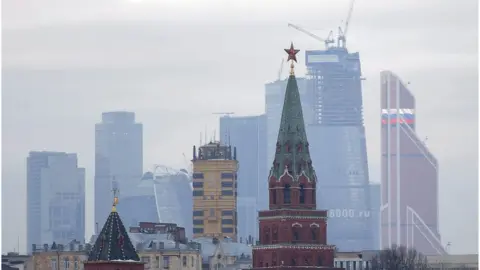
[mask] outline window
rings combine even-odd
[[[204,195],[204,191],[202,190],[194,190],[193,192],[193,196],[195,197],[202,196]]]
[[[196,234],[202,234],[204,232],[204,228],[193,228],[193,233]]]
[[[316,231],[315,229],[311,229],[311,232],[312,240],[315,241],[317,240],[317,236]]]
[[[161,257],[157,256],[155,258],[156,263],[155,261],[155,268],[160,268],[160,258]]]
[[[272,203],[274,204],[278,203],[276,201],[276,189],[273,189],[272,192]]]
[[[233,228],[223,227],[222,228],[222,233],[233,233]]]
[[[234,174],[232,173],[227,173],[223,172],[225,173],[221,173],[221,179],[232,179],[234,178]]]
[[[65,258],[64,261],[64,269],[67,270],[69,269],[70,264],[68,258]]]
[[[233,191],[231,190],[222,190],[221,193],[222,196],[233,196]]]
[[[191,266],[194,267],[195,263],[195,258],[193,257],[191,257]]]
[[[292,228],[293,232],[293,239],[294,241],[298,241],[299,239],[299,233],[297,228]]]
[[[194,219],[193,221],[193,225],[204,225],[204,220],[202,219]]]
[[[203,182],[194,182],[196,181],[192,182],[193,188],[203,188],[204,184],[203,186]]]
[[[204,215],[204,211],[202,210],[194,210],[193,212],[193,216],[196,217],[203,217]]]
[[[78,260],[75,256],[74,263],[74,269],[77,270],[79,269],[78,264]]]
[[[187,258],[188,257],[184,256],[183,255],[182,262],[183,267],[186,267],[187,265]]]
[[[291,266],[296,266],[296,260],[295,259],[291,259]]]
[[[222,181],[221,184],[222,187],[233,187],[233,182],[227,181]]]
[[[163,256],[163,268],[165,269],[169,269],[170,263],[170,257],[168,256]]]
[[[290,191],[291,193],[290,186],[291,185],[286,184],[284,187],[284,204],[290,204],[291,202],[291,196]]]
[[[204,174],[200,172],[195,172],[194,174],[193,172],[192,178],[195,179],[204,179]]]
[[[233,223],[233,219],[222,219],[222,224],[228,225],[232,225]]]
[[[229,210],[223,210],[222,212],[222,216],[233,216],[233,211]]]
[[[305,192],[304,185],[300,185],[300,204],[305,204]]]
[[[51,259],[51,269],[53,270],[57,270],[57,260],[55,259]]]
[[[209,211],[209,216],[211,217],[215,217],[215,209],[214,208],[210,208]]]

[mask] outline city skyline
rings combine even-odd
[[[145,131],[145,145],[150,145],[145,154],[145,164],[163,163],[180,168],[183,163],[182,152],[188,153],[191,145],[198,143],[198,135],[206,126],[215,128],[216,117],[209,115],[214,111],[234,111],[240,114],[260,114],[263,103],[261,96],[264,80],[274,78],[281,55],[264,49],[283,45],[285,41],[273,38],[252,57],[240,60],[235,51],[218,52],[218,64],[214,65],[201,57],[194,63],[182,60],[175,56],[173,61],[158,60],[158,55],[164,56],[159,48],[159,39],[150,40],[160,32],[144,24],[134,25],[134,29],[147,29],[153,33],[138,38],[146,43],[126,43],[100,57],[106,51],[85,46],[79,49],[73,45],[63,46],[67,53],[54,46],[56,58],[46,62],[44,57],[52,52],[44,41],[37,43],[30,33],[41,36],[51,30],[53,42],[67,32],[84,33],[76,36],[79,45],[92,40],[87,33],[95,28],[91,19],[80,19],[77,26],[66,25],[61,17],[49,26],[34,24],[28,29],[16,29],[7,16],[5,36],[4,83],[4,128],[4,154],[10,158],[4,161],[4,197],[10,193],[22,198],[21,190],[25,190],[23,161],[27,152],[34,149],[44,149],[79,153],[80,166],[87,168],[87,187],[91,193],[93,166],[93,138],[90,125],[98,121],[98,115],[104,111],[122,109],[136,112],[140,121],[150,128]],[[417,110],[417,120],[423,124],[419,134],[429,137],[428,145],[442,163],[440,175],[440,228],[443,240],[452,242],[451,252],[467,252],[476,248],[476,221],[468,217],[476,216],[478,207],[455,201],[458,196],[477,197],[476,149],[453,146],[459,141],[470,141],[477,146],[477,132],[472,130],[477,124],[477,116],[472,113],[477,105],[474,101],[476,77],[476,50],[466,44],[445,46],[441,44],[450,31],[465,36],[476,29],[465,14],[444,24],[442,12],[451,8],[446,2],[435,5],[428,1],[417,7],[408,1],[401,4],[395,3],[383,10],[385,15],[375,13],[367,19],[365,14],[372,6],[358,4],[359,12],[355,11],[349,46],[362,53],[367,80],[364,84],[365,111],[371,180],[379,183],[379,146],[374,146],[379,140],[380,134],[378,124],[379,76],[378,71],[387,67],[412,83],[411,89],[422,104]],[[266,23],[254,22],[273,32],[269,35],[261,26],[257,33],[266,41],[280,31],[287,33],[279,35],[293,40],[303,49],[320,47],[316,42],[286,27],[286,23],[273,20]],[[19,224],[18,229],[8,223],[2,223],[10,233],[4,235],[4,247],[16,247],[17,237],[25,232],[21,215],[4,208],[3,220],[12,220]],[[124,65],[130,58],[125,57],[112,63],[128,69],[104,70],[106,59],[112,59],[125,51],[141,51],[142,47],[157,65],[152,67],[152,62],[132,62],[133,67]],[[391,14],[395,8],[407,8],[412,23],[423,23],[420,14],[428,9],[436,25],[420,29],[402,27],[402,21]],[[225,46],[237,43],[243,45],[254,36],[246,23],[244,27],[240,17],[239,22],[232,19],[231,26],[238,30]],[[134,36],[136,32],[100,22],[100,41],[108,33],[117,34],[117,30],[126,31],[114,38],[121,39]],[[297,14],[291,18],[312,27],[323,24],[312,18],[306,10],[297,8]],[[466,229],[458,233],[449,217],[457,214],[460,208],[471,214],[457,217],[456,221],[466,225]],[[239,74],[246,74],[250,79],[228,89],[222,85]],[[194,84],[178,81],[186,71],[179,70],[175,65],[194,70]],[[205,81],[207,65],[213,69],[207,74],[223,74],[218,82]],[[179,24],[183,37],[201,29]],[[109,19],[121,17],[123,4],[119,4],[111,11]],[[196,102],[202,96],[213,97],[223,101],[204,104]],[[336,17],[343,16],[343,5],[332,6]],[[206,24],[215,34],[226,33],[223,29],[212,24]],[[400,28],[390,35],[383,27],[395,27]],[[231,67],[233,76],[222,72],[225,66]],[[301,57],[297,72],[301,73],[305,60]],[[45,96],[49,97],[48,107],[39,102]],[[76,58],[69,50],[82,52],[81,58]],[[195,93],[199,85],[210,91]],[[175,36],[175,43],[185,42],[182,37]],[[459,6],[468,13],[476,8]],[[382,38],[367,34],[372,30]],[[463,52],[452,56],[454,48]],[[174,35],[165,28],[163,35]],[[307,12],[302,22],[300,12]],[[27,51],[32,58],[22,58]],[[387,21],[387,16],[392,17],[393,25]],[[6,9],[14,7],[6,1]],[[172,44],[160,45],[172,49]],[[390,40],[386,49],[385,37]],[[64,44],[67,39],[61,38],[60,44]],[[137,9],[148,10],[138,4]],[[375,29],[372,24],[383,24]],[[456,181],[457,187],[448,184]],[[82,59],[89,59],[88,66]],[[448,132],[453,128],[460,132]],[[81,10],[76,18],[82,17]],[[96,102],[90,102],[98,95]],[[18,202],[21,209],[24,202]],[[207,41],[205,46],[213,45]]]

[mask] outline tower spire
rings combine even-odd
[[[113,199],[112,210],[110,211],[115,212],[116,212],[116,207],[118,203],[118,195],[119,191],[118,188],[113,188],[112,190],[114,197]]]
[[[290,65],[290,74],[291,76],[294,75],[294,62],[297,62],[296,55],[300,50],[295,49],[293,43],[292,41],[289,49],[284,49],[286,53],[287,51],[288,57],[287,62],[291,60]]]
[[[294,178],[294,181],[298,181],[298,177],[303,174],[311,181],[315,181],[316,178],[309,152],[309,145],[306,134],[300,97],[297,83],[294,72],[294,62],[297,62],[296,54],[301,50],[295,49],[292,42],[289,49],[284,49],[288,56],[287,61],[290,61],[291,70],[287,85],[280,124],[274,162],[270,175],[278,179],[286,172]]]

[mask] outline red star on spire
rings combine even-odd
[[[293,61],[297,62],[296,55],[300,50],[295,49],[292,41],[290,48],[288,49],[284,49],[285,51],[286,53],[287,51],[288,57],[287,61],[293,60]]]

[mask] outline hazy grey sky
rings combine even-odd
[[[284,50],[292,40],[299,49],[322,49],[324,45],[286,25],[291,22],[301,25],[319,35],[325,35],[346,17],[349,0],[274,1],[226,0],[220,1],[154,0],[2,0],[3,41],[2,144],[2,225],[3,249],[15,249],[19,235],[21,249],[25,250],[26,192],[25,167],[28,150],[41,150],[78,152],[80,165],[87,169],[87,188],[92,191],[94,163],[94,124],[100,121],[101,112],[111,110],[128,110],[136,112],[138,121],[144,124],[145,170],[157,163],[180,167],[185,165],[182,153],[190,156],[192,144],[199,144],[199,135],[207,125],[210,133],[218,128],[218,117],[211,112],[235,112],[240,115],[252,115],[264,112],[264,83],[275,79]],[[444,243],[452,242],[451,251],[455,253],[477,253],[478,225],[478,86],[477,0],[357,0],[349,29],[348,44],[350,51],[359,51],[366,80],[363,84],[365,116],[371,181],[380,182],[380,107],[379,72],[387,68],[409,82],[417,101],[417,129],[421,136],[428,136],[428,145],[440,162],[440,229]],[[87,233],[93,232],[93,212],[87,216]],[[297,74],[304,74],[304,54],[300,55]]]

